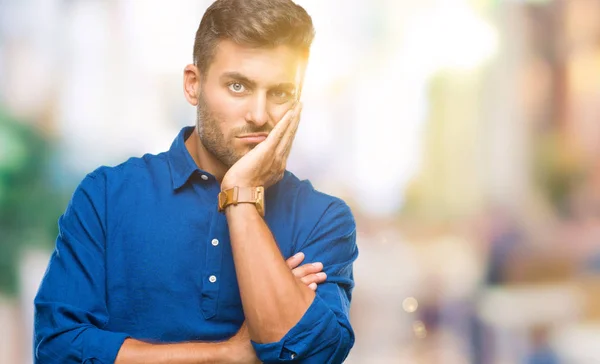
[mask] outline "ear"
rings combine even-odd
[[[199,68],[192,64],[188,64],[184,69],[184,84],[183,82],[184,90],[184,95],[187,100],[191,105],[196,106],[198,105],[198,100],[200,92],[201,80],[201,76]]]

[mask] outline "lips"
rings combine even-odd
[[[236,137],[239,139],[244,142],[249,143],[259,143],[265,140],[268,134],[266,133],[258,133],[254,134],[248,134]]]

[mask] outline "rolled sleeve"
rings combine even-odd
[[[85,364],[114,363],[117,355],[125,339],[127,339],[129,335],[122,333],[116,333],[104,331],[96,329],[91,329],[89,337],[90,341],[86,345],[87,350],[83,362]]]
[[[315,354],[325,353],[340,346],[348,345],[351,338],[349,332],[343,332],[341,327],[338,323],[336,317],[323,300],[317,295],[302,318],[279,342],[263,344],[252,342],[254,348],[258,356],[263,362],[268,363],[286,362],[299,360],[310,357],[316,364]]]
[[[100,364],[111,364],[115,362],[118,353],[123,343],[129,336],[123,333],[117,333],[101,330],[95,327],[87,327],[80,325],[76,325],[72,329],[62,332],[58,332],[58,330],[48,329],[44,340],[40,341],[36,347],[34,358],[34,363],[52,364],[65,363]]]
[[[328,277],[326,282],[318,286],[315,298],[299,322],[287,332],[279,342],[262,344],[254,342],[252,344],[259,358],[266,363],[296,362],[307,363],[343,363],[354,343],[354,333],[349,320],[349,312],[352,290],[354,285],[352,265],[358,255],[356,243],[356,230],[354,220],[349,208],[344,202],[331,204],[325,211],[304,245],[298,250],[304,253],[306,262],[322,262]]]
[[[104,251],[105,231],[103,217],[106,209],[103,188],[100,179],[90,175],[77,188],[65,213],[59,220],[59,235],[56,241],[56,246],[34,302],[35,309],[34,322],[34,359],[36,363],[74,363],[103,364],[113,363],[122,344],[129,335],[102,330],[109,320],[106,302]]]

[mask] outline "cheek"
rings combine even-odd
[[[214,113],[221,116],[221,118],[228,120],[234,119],[237,115],[241,113],[243,109],[243,102],[239,99],[232,97],[227,93],[217,89],[211,93],[210,100],[211,108]]]
[[[218,89],[207,90],[205,97],[206,102],[218,125],[224,135],[227,136],[230,129],[240,122],[244,120],[244,114],[245,106],[242,99],[231,97],[228,93]]]
[[[290,102],[286,102],[288,103],[280,104],[276,104],[272,106],[270,111],[271,117],[275,124],[277,124],[291,107],[292,103]]]

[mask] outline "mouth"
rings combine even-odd
[[[269,133],[256,133],[252,134],[248,134],[236,137],[241,140],[243,142],[252,144],[259,143],[263,141],[267,138],[268,134]]]

